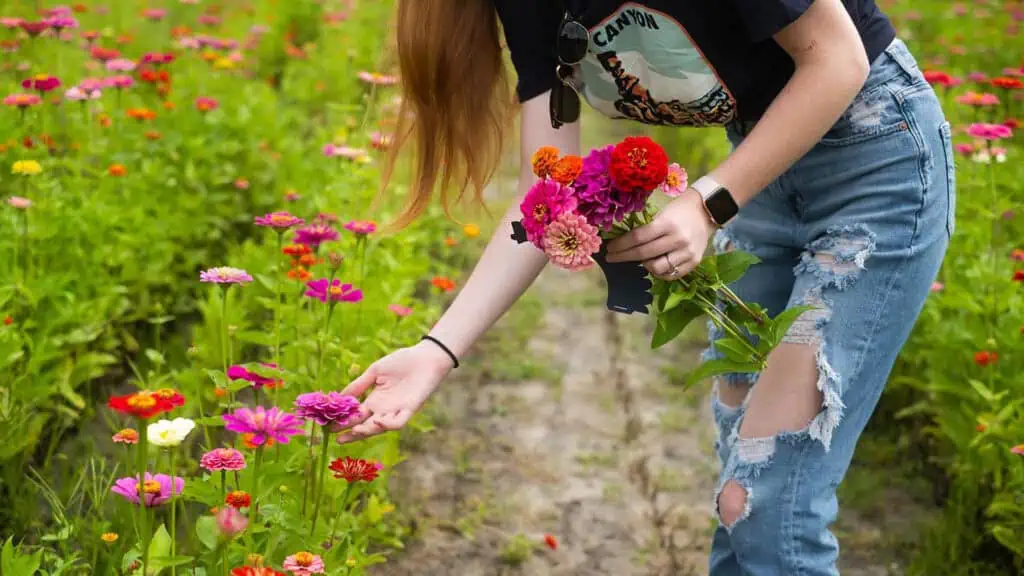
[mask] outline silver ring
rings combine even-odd
[[[679,271],[677,266],[672,263],[667,252],[663,256],[670,267],[669,276],[677,276]]]

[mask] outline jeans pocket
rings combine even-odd
[[[908,124],[899,103],[892,90],[895,80],[861,91],[855,98],[837,121],[827,132],[820,141],[821,145],[834,147],[852,145],[908,130]]]
[[[944,122],[939,126],[940,137],[942,142],[945,159],[945,171],[947,202],[947,211],[946,222],[947,234],[951,237],[955,231],[956,209],[956,188],[955,157],[952,142],[951,126],[949,122]]]

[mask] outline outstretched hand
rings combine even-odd
[[[338,435],[337,440],[340,444],[367,438],[385,432],[401,429],[422,406],[452,368],[451,360],[438,348],[428,342],[422,342],[414,346],[400,349],[378,360],[343,390],[343,394],[361,397],[369,390],[369,395],[362,401],[360,417],[349,423],[350,428]]]

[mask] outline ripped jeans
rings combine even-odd
[[[709,559],[711,576],[837,575],[838,542],[829,529],[838,512],[836,489],[846,473],[858,439],[876,405],[898,353],[907,338],[938,271],[954,226],[955,184],[950,127],[933,92],[904,44],[896,39],[872,65],[867,83],[843,116],[805,157],[747,204],[714,239],[715,250],[742,249],[762,259],[733,288],[743,299],[761,304],[774,316],[787,307],[805,304],[815,307],[798,318],[783,341],[814,348],[803,373],[813,394],[813,373],[821,396],[820,410],[801,431],[782,431],[767,437],[747,437],[741,432],[751,396],[738,406],[725,405],[717,390],[711,401],[719,433],[715,448],[723,465],[716,495],[720,516]],[[722,522],[723,489],[729,484],[740,497],[732,522]],[[715,386],[757,386],[758,374],[728,374]],[[751,125],[731,125],[727,133],[737,146]],[[713,328],[705,358],[721,358],[712,343],[719,336]],[[786,366],[777,367],[785,380],[802,372]]]

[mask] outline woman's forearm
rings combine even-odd
[[[545,255],[530,244],[519,244],[510,238],[512,220],[518,217],[519,212],[517,203],[505,215],[469,278],[454,301],[429,333],[445,343],[455,355],[461,357],[484,332],[497,321],[526,290],[540,273],[547,261]]]
[[[523,103],[520,113],[520,173],[517,199],[506,213],[467,282],[451,305],[429,333],[446,344],[456,356],[463,356],[478,338],[503,315],[534,281],[547,262],[546,256],[531,244],[519,244],[511,239],[511,222],[520,218],[519,202],[536,180],[531,168],[531,157],[538,148],[545,145],[556,146],[565,154],[578,154],[580,146],[579,123],[568,124],[557,130],[551,128],[548,107],[548,92]]]
[[[738,204],[743,205],[805,155],[838,119],[862,87],[869,72],[869,65],[859,34],[838,0],[817,0],[802,17],[778,34],[775,39],[793,57],[796,68],[792,77],[741,144],[711,175],[732,193]]]

